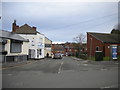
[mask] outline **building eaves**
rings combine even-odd
[[[112,34],[106,33],[99,33],[89,32],[87,33],[94,37],[98,40],[104,43],[118,43],[118,41],[114,38],[115,36],[110,35]]]
[[[3,38],[11,39],[16,40],[22,41],[29,42],[29,40],[25,39],[19,35],[18,34],[14,34],[11,32],[4,30],[0,30],[0,37]]]

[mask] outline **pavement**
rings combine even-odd
[[[2,71],[2,75],[3,83],[2,87],[5,88],[103,88],[118,88],[118,63],[116,62],[104,62],[96,61],[98,62],[86,60],[79,59],[81,60],[71,57],[63,57],[63,59],[54,59],[48,58],[41,60],[36,61],[31,63],[32,64],[26,64],[16,67],[4,69]]]
[[[15,62],[10,62],[2,63],[0,67],[0,69],[5,69],[12,68],[23,65],[28,64],[30,64],[38,61],[34,60],[27,60],[29,61],[25,61]]]

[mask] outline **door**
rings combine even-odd
[[[29,49],[29,58],[35,58],[35,50],[33,49]]]

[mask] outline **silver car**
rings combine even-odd
[[[55,59],[62,59],[62,54],[60,53],[55,53],[53,57]]]

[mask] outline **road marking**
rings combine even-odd
[[[82,65],[87,66],[89,64],[84,64]]]
[[[8,74],[8,76],[12,76],[12,74]]]
[[[63,61],[62,61],[58,71],[58,74],[60,74],[62,65],[63,65]]]
[[[116,85],[113,85],[101,87],[101,89],[108,88],[118,88],[119,85],[115,84]]]

